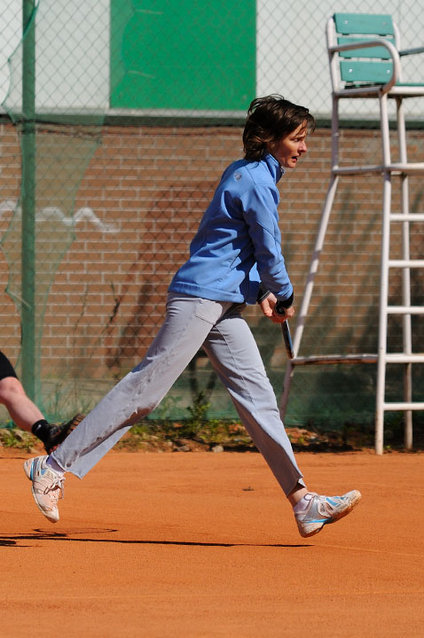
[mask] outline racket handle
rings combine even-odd
[[[285,322],[281,323],[281,327],[284,341],[285,348],[289,359],[293,359],[295,355],[294,352],[293,346],[290,329],[287,319]],[[280,303],[282,302],[277,302],[275,307],[275,311],[278,315],[285,316],[286,312],[285,307]]]
[[[286,349],[287,355],[289,359],[293,359],[294,357],[294,353],[292,340],[289,326],[288,321],[286,321],[281,324],[282,333],[283,333],[284,344]]]

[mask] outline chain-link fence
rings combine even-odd
[[[167,286],[174,271],[187,257],[188,245],[224,167],[241,154],[241,129],[247,105],[256,96],[275,92],[309,107],[321,123],[310,143],[310,151],[304,163],[281,183],[281,223],[286,257],[298,300],[303,288],[329,175],[331,90],[325,41],[325,22],[334,11],[391,13],[401,29],[403,47],[418,46],[424,20],[419,2],[348,1],[311,3],[268,0],[202,3],[142,0],[42,0],[38,2],[1,0],[0,56],[1,144],[0,203],[2,319],[0,348],[16,363],[28,389],[48,414],[64,418],[77,410],[87,411],[145,352],[162,319]],[[376,352],[381,194],[378,178],[347,178],[331,225],[304,342],[305,355],[319,346],[322,352]],[[375,369],[339,366],[330,370],[309,369],[296,372],[287,422],[373,422]],[[233,408],[200,352],[155,414],[182,415],[202,390],[211,401],[210,416],[234,416]],[[279,332],[252,307],[247,312],[278,395],[281,391],[286,359]],[[359,100],[344,112],[347,120],[367,121],[367,129],[346,129],[343,134],[352,152],[380,154],[378,135],[368,123],[377,117]],[[412,99],[406,115],[415,122],[410,157],[423,158],[422,107]],[[418,181],[412,185],[412,208],[422,211],[424,190]],[[410,64],[407,79],[423,77],[422,66]],[[417,280],[414,287],[414,303],[422,303],[422,287]],[[422,328],[414,318],[416,339],[423,337]],[[422,253],[422,238],[415,237],[415,250]]]
[[[188,1],[124,0],[51,1],[1,0],[0,33],[0,102],[8,93],[7,107],[19,110],[22,88],[21,73],[23,5],[36,5],[36,52],[37,68],[36,97],[37,115],[63,113],[85,115],[89,112],[115,114],[150,114],[154,116],[243,116],[252,96],[280,92],[293,101],[306,104],[318,118],[328,119],[331,106],[330,83],[325,42],[325,23],[334,11],[390,13],[400,29],[402,49],[420,45],[423,21],[423,4],[414,0],[397,1],[341,0],[336,3],[324,0],[317,6],[304,0],[293,3],[282,0],[243,0],[231,3],[226,0],[216,0],[212,3],[193,3]],[[405,81],[412,81],[422,73],[420,61],[410,59],[404,67]],[[356,103],[347,111],[352,115],[368,115],[369,105]],[[415,102],[411,107],[411,113],[422,119],[422,108]]]

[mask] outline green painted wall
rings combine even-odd
[[[255,96],[256,78],[256,0],[196,2],[189,0],[111,0],[111,89],[110,108],[166,109],[244,110]]]

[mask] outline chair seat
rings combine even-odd
[[[338,97],[360,98],[370,96],[377,96],[380,92],[383,86],[380,84],[351,84],[333,92]],[[398,96],[409,97],[420,97],[424,96],[424,84],[420,83],[396,83],[387,93],[388,97],[394,97]]]
[[[424,83],[404,83],[400,82],[395,84],[395,86],[404,87],[424,87]]]
[[[402,80],[402,61],[407,57],[411,58],[424,52],[423,46],[400,50],[398,29],[389,14],[365,14],[335,13],[327,22],[327,46],[330,57],[330,70],[334,95],[341,97],[378,97],[383,94],[408,97],[422,96],[424,89],[424,77],[416,78],[423,81],[406,82]]]
[[[358,83],[353,83],[345,86],[344,89],[355,88],[375,88],[377,89],[382,87],[384,85],[380,84]],[[400,88],[413,87],[420,88],[424,88],[424,83],[413,83],[397,82],[392,89],[397,87]]]

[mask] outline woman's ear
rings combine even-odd
[[[271,154],[275,151],[275,147],[276,143],[275,141],[270,141],[269,143],[268,141],[266,148],[267,148],[267,152]]]

